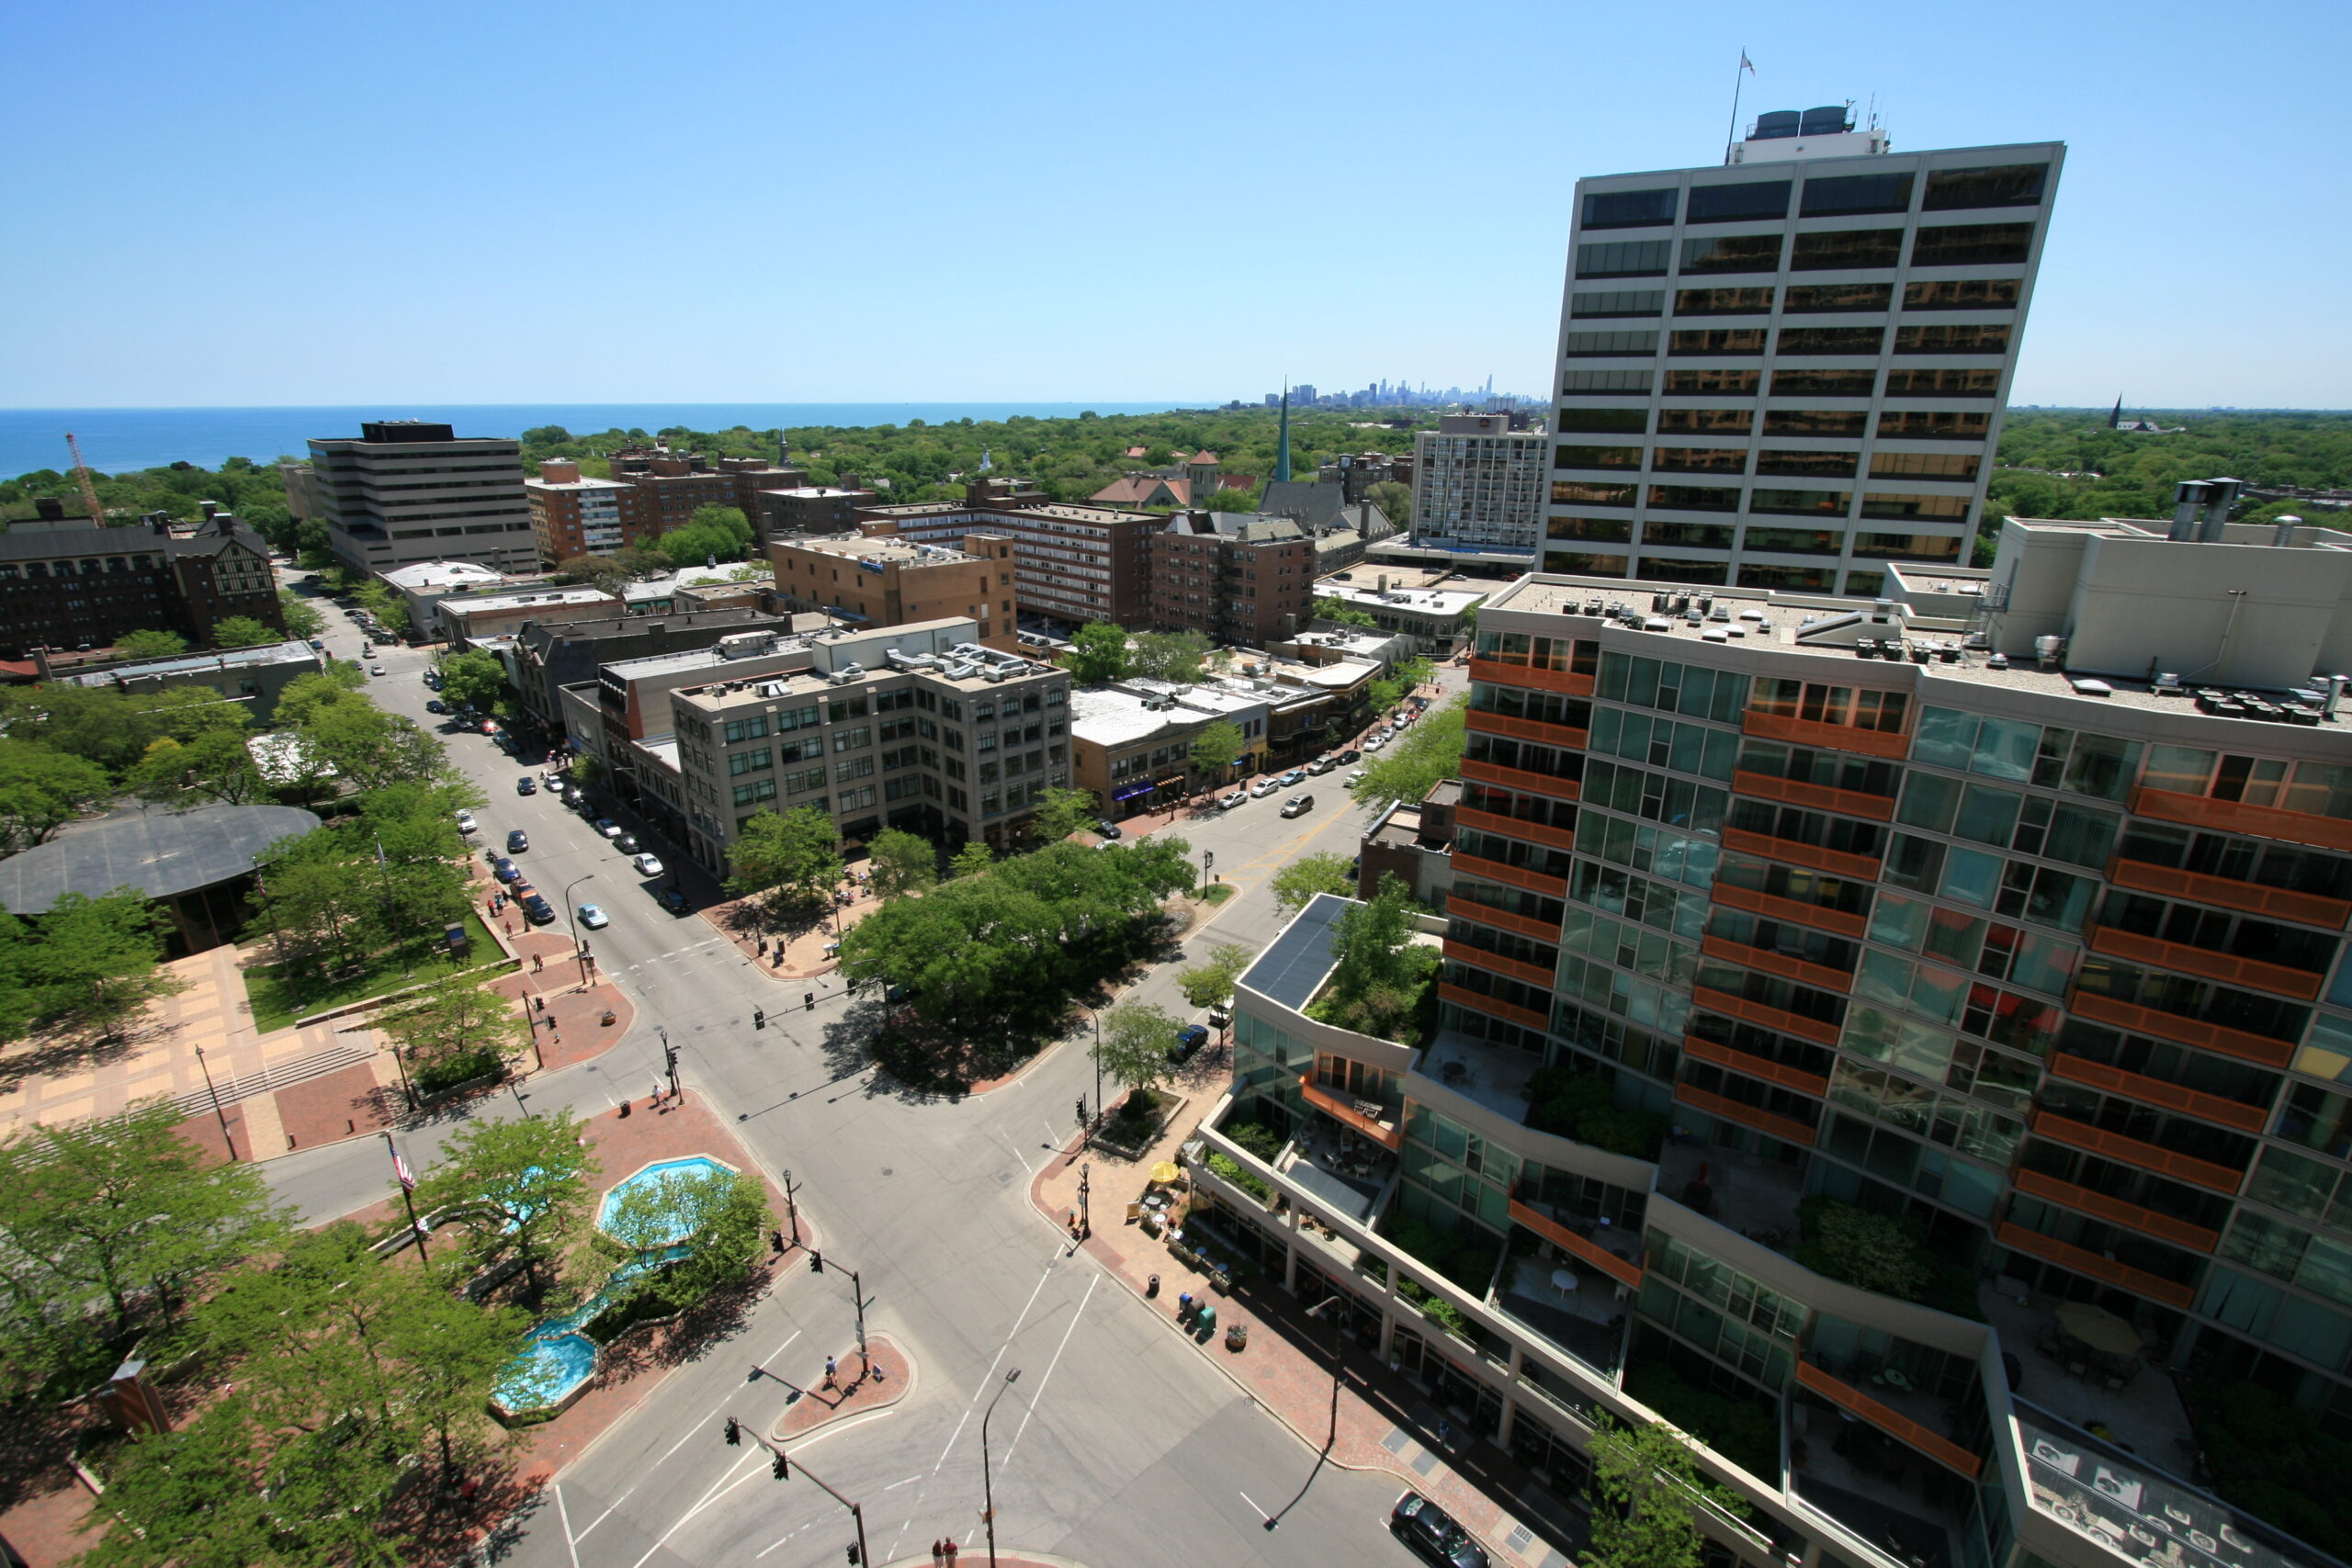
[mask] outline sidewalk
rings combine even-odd
[[[852,895],[849,904],[837,903],[831,910],[787,940],[760,919],[764,894],[714,905],[702,911],[703,918],[752,963],[753,971],[781,981],[805,981],[834,972],[839,961],[826,949],[837,941],[836,925],[843,931],[880,907],[882,901],[862,884],[848,878],[837,891]]]
[[[1439,1409],[1413,1381],[1380,1363],[1369,1347],[1340,1338],[1340,1389],[1335,1401],[1331,1331],[1283,1288],[1279,1269],[1237,1281],[1230,1295],[1215,1295],[1204,1274],[1182,1263],[1138,1224],[1124,1220],[1125,1205],[1143,1197],[1151,1164],[1170,1160],[1218,1096],[1216,1088],[1185,1089],[1191,1097],[1181,1122],[1135,1162],[1071,1145],[1032,1181],[1032,1202],[1057,1229],[1078,1206],[1081,1165],[1090,1166],[1092,1233],[1083,1248],[1175,1332],[1194,1339],[1200,1350],[1315,1451],[1329,1442],[1329,1461],[1344,1468],[1384,1472],[1438,1503],[1503,1562],[1524,1568],[1565,1568],[1571,1560],[1544,1537],[1581,1544],[1581,1528],[1566,1500],[1549,1494],[1496,1445],[1455,1430],[1442,1440]],[[1187,1292],[1217,1306],[1216,1332],[1204,1339],[1175,1322],[1179,1293]],[[1228,1350],[1224,1331],[1237,1323],[1251,1328],[1245,1349]],[[1160,1280],[1156,1297],[1146,1294],[1152,1275]]]

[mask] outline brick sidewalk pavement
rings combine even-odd
[[[1537,1520],[1554,1537],[1576,1533],[1562,1500],[1546,1495],[1525,1471],[1490,1442],[1449,1430],[1430,1397],[1400,1371],[1382,1365],[1369,1348],[1341,1338],[1336,1398],[1330,1330],[1282,1286],[1279,1271],[1237,1281],[1231,1294],[1216,1294],[1205,1274],[1180,1261],[1139,1224],[1124,1220],[1125,1205],[1145,1196],[1150,1165],[1170,1160],[1218,1096],[1213,1089],[1195,1093],[1181,1122],[1135,1162],[1070,1145],[1031,1183],[1032,1202],[1057,1230],[1078,1207],[1081,1167],[1089,1167],[1093,1229],[1083,1248],[1176,1333],[1183,1334],[1245,1391],[1282,1420],[1311,1450],[1329,1450],[1329,1461],[1343,1468],[1384,1472],[1437,1502],[1504,1562],[1526,1568],[1564,1568],[1569,1559],[1521,1525]],[[1200,1335],[1175,1321],[1182,1292],[1217,1306],[1216,1332]],[[1229,1350],[1224,1331],[1238,1324],[1251,1328],[1245,1349]]]
[[[801,1438],[830,1426],[891,1408],[908,1397],[915,1388],[915,1368],[905,1354],[887,1335],[869,1333],[867,1340],[872,1368],[881,1372],[880,1379],[860,1378],[860,1356],[854,1341],[835,1355],[839,1374],[834,1388],[825,1387],[821,1357],[803,1371],[808,1383],[802,1384],[765,1369],[765,1375],[799,1393],[768,1434],[772,1442]],[[787,1266],[798,1264],[800,1254],[794,1254]]]

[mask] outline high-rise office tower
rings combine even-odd
[[[1765,113],[1722,165],[1586,178],[1578,182],[1560,333],[1553,486],[1545,529],[1546,569],[1703,585],[1875,594],[1888,563],[1967,564],[2064,152],[2056,141],[1894,153],[1882,129],[1854,130],[1844,108]]]
[[[1451,545],[1532,551],[1540,540],[1544,503],[1543,487],[1549,439],[1540,434],[1511,431],[1509,414],[1443,415],[1436,431],[1416,434],[1412,525],[1417,541],[1441,547]]]
[[[377,574],[423,561],[468,561],[509,573],[534,572],[539,566],[517,441],[508,438],[458,438],[448,424],[406,420],[366,422],[359,438],[311,438],[311,490],[324,513],[333,554],[346,566]]]

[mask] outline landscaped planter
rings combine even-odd
[[[1106,1118],[1094,1136],[1094,1144],[1100,1149],[1132,1159],[1140,1159],[1189,1103],[1187,1098],[1159,1090],[1159,1107],[1147,1132],[1130,1135],[1125,1129],[1124,1119],[1116,1115]]]

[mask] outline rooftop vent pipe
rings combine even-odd
[[[2274,521],[2274,535],[2272,542],[2275,547],[2290,547],[2294,543],[2294,532],[2304,522],[2301,517],[2290,514],[2277,517]]]
[[[2209,495],[2202,525],[2198,536],[2200,542],[2222,542],[2229,513],[2243,488],[2243,481],[2229,478],[2218,478],[2208,481]]]
[[[2175,516],[2167,537],[2173,541],[2188,542],[2197,539],[2198,522],[2211,491],[2211,486],[2203,481],[2181,481],[2177,485]]]

